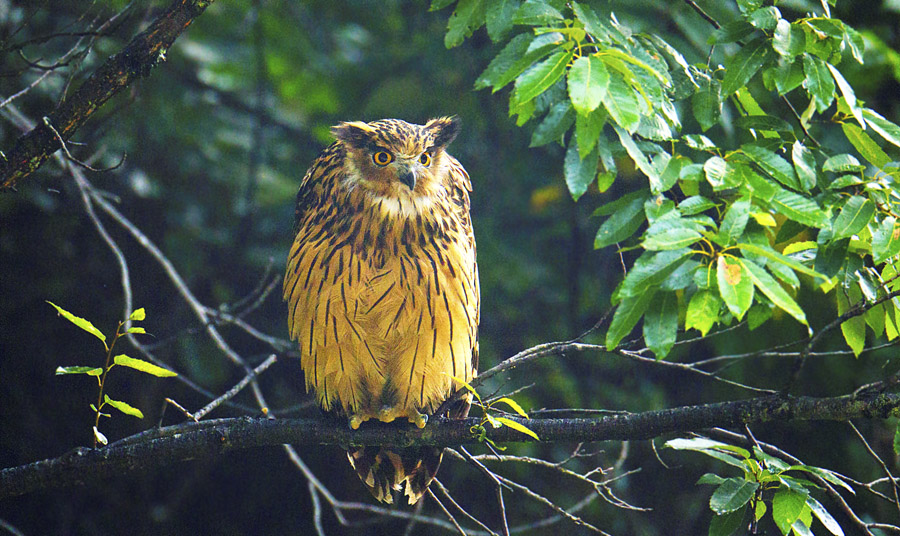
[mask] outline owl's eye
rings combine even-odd
[[[423,154],[419,157],[419,161],[422,165],[426,166],[429,166],[432,160],[431,156],[427,153],[422,153]]]
[[[372,158],[374,163],[379,166],[385,166],[391,163],[394,159],[393,155],[386,151],[378,151],[373,154]]]

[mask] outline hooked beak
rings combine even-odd
[[[400,172],[399,178],[400,182],[407,186],[410,191],[414,190],[416,183],[416,179],[415,174],[411,171],[413,170],[405,169]]]

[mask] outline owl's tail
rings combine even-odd
[[[348,459],[361,480],[377,500],[390,504],[394,503],[392,490],[399,491],[406,483],[404,493],[408,498],[409,504],[415,504],[422,496],[435,476],[442,459],[443,449],[431,447],[397,448],[391,449],[380,447],[357,447],[348,451]]]

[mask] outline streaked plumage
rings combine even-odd
[[[420,126],[392,119],[366,123],[341,123],[331,130],[338,140],[325,149],[308,170],[297,193],[296,236],[288,258],[283,297],[289,304],[289,335],[298,341],[307,388],[313,391],[322,409],[345,415],[353,429],[369,418],[388,422],[402,418],[423,428],[427,419],[460,385],[450,377],[472,380],[477,367],[477,329],[479,318],[479,290],[474,241],[469,213],[470,178],[459,162],[443,150],[456,136],[459,122],[454,118],[439,118]],[[409,503],[414,503],[425,491],[440,463],[440,448],[389,449],[361,447],[347,453],[361,479],[379,501],[392,502],[392,489],[399,490],[405,480]],[[469,406],[468,399],[450,412],[453,417],[465,416]]]

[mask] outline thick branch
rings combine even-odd
[[[273,420],[249,418],[236,418],[187,423],[144,432],[100,449],[78,448],[62,456],[0,471],[0,499],[44,489],[66,486],[106,477],[157,468],[181,461],[213,456],[234,450],[283,444],[306,445],[389,445],[401,447],[424,445],[443,446],[478,443],[470,428],[480,423],[476,417],[461,421],[436,420],[421,430],[413,427],[370,423],[355,432],[338,420],[295,419]],[[900,408],[900,394],[879,394],[857,397],[813,398],[809,397],[785,398],[776,396],[698,406],[691,406],[633,414],[607,416],[595,419],[515,419],[538,434],[542,442],[575,442],[647,439],[670,433],[683,433],[711,428],[775,421],[833,420],[844,421],[856,418],[886,418]],[[532,439],[508,427],[494,429],[488,426],[487,436],[496,442],[528,441]]]
[[[19,180],[34,172],[61,146],[59,138],[67,142],[78,128],[111,98],[136,80],[149,74],[153,67],[165,60],[165,54],[175,40],[214,0],[175,0],[170,7],[145,30],[134,38],[121,52],[109,58],[68,98],[49,115],[46,122],[39,122],[36,127],[18,139],[12,150],[4,155],[0,152],[0,190],[13,188]],[[46,123],[52,126],[58,133],[58,137]]]

